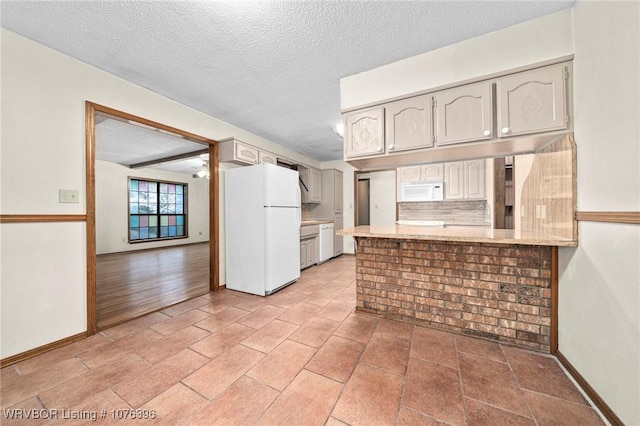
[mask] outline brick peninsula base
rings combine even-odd
[[[556,317],[552,310],[552,283],[555,291],[557,276],[552,277],[553,257],[557,255],[557,247],[532,245],[414,240],[356,237],[357,243],[356,260],[357,310],[381,315],[385,317],[490,339],[546,353],[553,350],[552,322]]]

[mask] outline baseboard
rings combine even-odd
[[[557,351],[555,354],[556,357],[574,379],[607,419],[613,426],[624,426],[624,424],[618,416],[613,411],[579,372],[575,368],[561,352]]]
[[[56,341],[47,344],[0,360],[0,368],[3,368],[36,356],[44,353],[86,338],[88,333],[83,332],[72,336]]]

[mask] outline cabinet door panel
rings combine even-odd
[[[437,145],[445,145],[492,138],[492,124],[493,120],[492,105],[492,83],[480,83],[442,91],[436,95],[437,139]]]
[[[345,140],[345,153],[346,157],[353,157],[377,154],[382,154],[384,151],[384,121],[383,123],[384,109],[381,107],[350,113],[344,115]]]
[[[444,163],[436,163],[434,164],[423,165],[421,168],[421,180],[426,181],[442,181],[444,178]]]
[[[343,236],[335,234],[334,239],[334,257],[343,253]],[[335,231],[343,229],[344,226],[343,221],[343,215],[335,215],[334,220],[334,229]]]
[[[432,130],[432,98],[430,95],[411,98],[395,102],[385,105],[386,131],[386,141],[388,153],[419,148],[433,147]]]
[[[343,213],[343,176],[342,172],[334,171],[334,209],[335,213]]]
[[[475,160],[473,161],[464,161],[464,174],[465,198],[470,199],[485,199],[485,160]]]
[[[514,135],[563,129],[567,127],[565,92],[565,65],[556,65],[548,67],[521,73],[499,79],[497,83],[498,109],[498,129],[501,137],[508,137]]]
[[[235,149],[235,155],[238,160],[245,161],[252,164],[257,164],[259,155],[257,149],[253,147],[242,143],[236,142]]]
[[[300,240],[300,269],[304,269],[307,265],[307,255],[306,240],[302,240],[301,242]]]
[[[445,163],[445,180],[444,184],[445,188],[445,199],[447,200],[464,199],[464,167],[463,162],[455,162],[453,163]]]
[[[275,155],[271,153],[264,151],[259,151],[259,156],[258,156],[260,164],[264,163],[277,164],[277,159]]]

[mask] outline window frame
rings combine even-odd
[[[171,181],[153,178],[131,176],[127,176],[127,200],[126,204],[127,212],[127,240],[129,244],[147,243],[189,238],[189,229],[188,225],[189,209],[189,184],[186,182]],[[131,180],[143,181],[157,184],[158,206],[157,213],[131,213]],[[160,184],[170,184],[183,186],[187,195],[183,199],[183,213],[161,213],[159,200],[160,192]],[[138,239],[132,240],[131,235],[131,216],[145,216],[156,216],[158,224],[158,236],[154,238]],[[171,216],[184,216],[184,227],[185,235],[161,237],[160,233],[160,217],[164,215]]]

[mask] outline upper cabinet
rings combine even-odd
[[[390,103],[384,106],[385,111],[385,140],[388,153],[400,151],[431,147],[433,146],[432,103],[432,96],[426,95],[406,99]]]
[[[525,134],[567,129],[569,118],[567,114],[566,90],[566,83],[568,76],[568,69],[566,64],[559,64],[512,75],[498,79],[496,83],[499,137],[504,137]]]
[[[436,136],[437,146],[489,139],[493,138],[493,117],[492,86],[491,82],[483,82],[478,84],[474,84],[446,90],[435,93],[435,113],[437,125],[437,132]]]
[[[253,146],[232,137],[225,139],[219,140],[219,162],[228,162],[243,165],[250,165],[266,163],[277,164],[277,158],[275,154],[261,150]]]
[[[562,62],[515,73],[493,76],[481,81],[426,93],[384,103],[377,106],[348,112],[343,115],[345,127],[345,159],[358,168],[371,170],[396,167],[405,164],[425,163],[505,156],[515,153],[535,152],[559,136],[559,132],[571,130],[570,116],[572,112],[571,87],[571,62]],[[534,137],[517,138],[522,135],[536,135]]]
[[[345,157],[355,157],[383,153],[385,149],[384,142],[384,107],[376,107],[345,114],[344,117],[344,128],[345,134],[344,138],[345,144]]]
[[[315,168],[304,166],[298,166],[299,177],[301,181],[300,190],[301,188],[302,203],[308,203],[317,204],[322,201],[322,186],[321,171]]]

